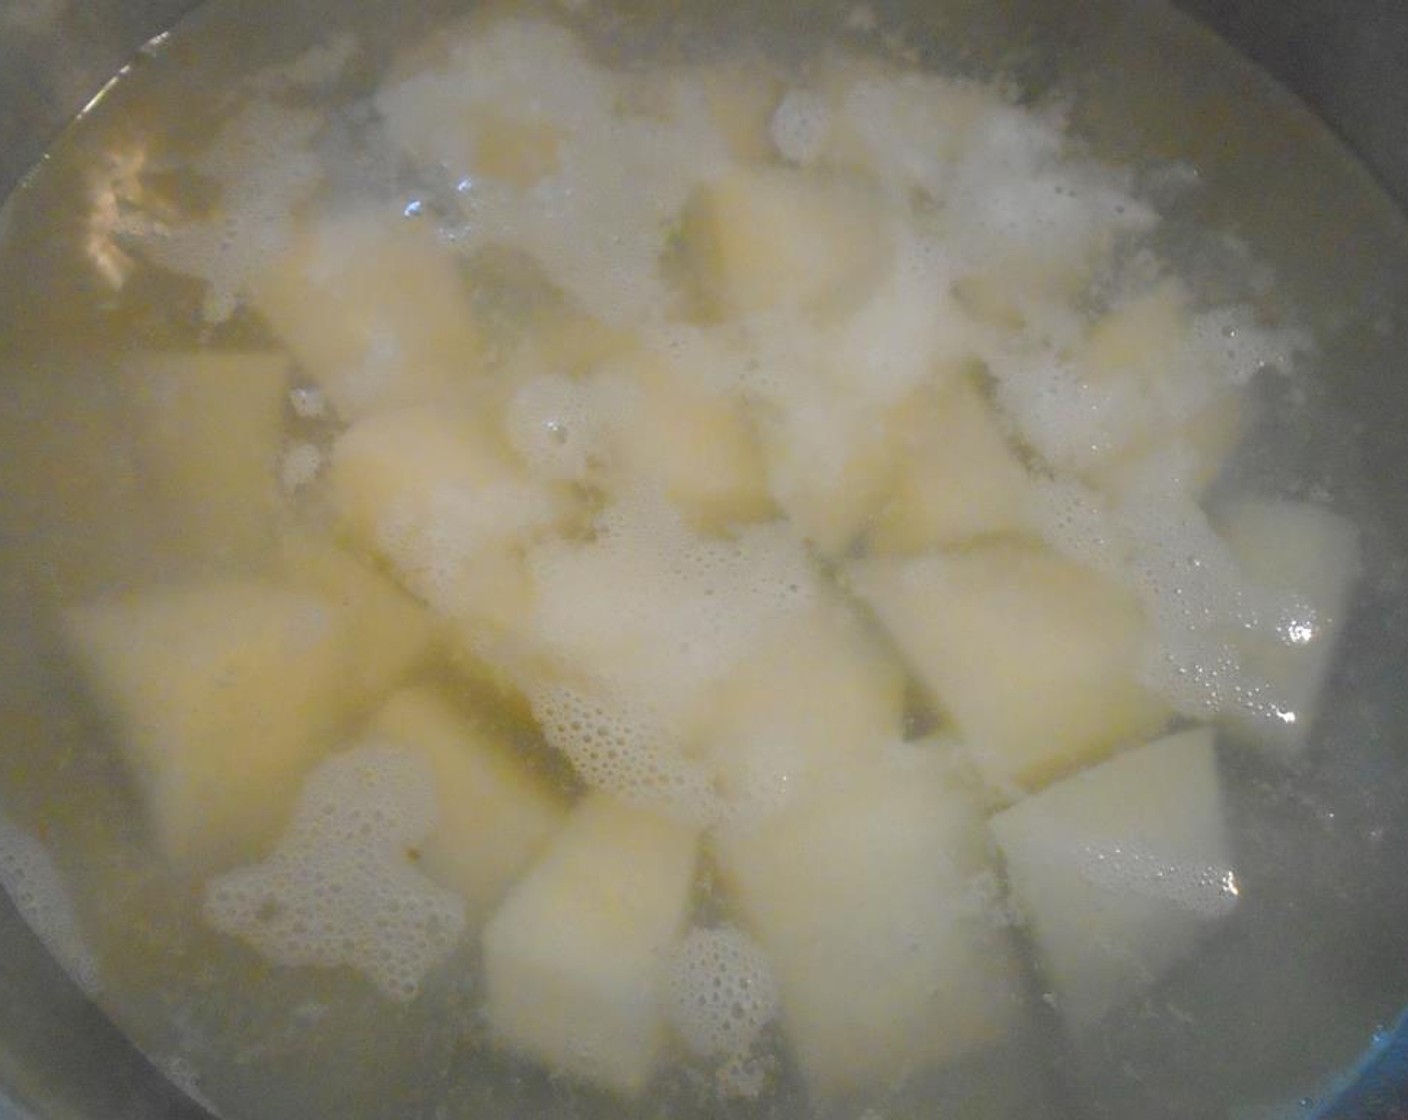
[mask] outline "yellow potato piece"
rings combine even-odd
[[[740,399],[707,385],[688,357],[673,362],[657,354],[641,354],[632,360],[612,365],[605,375],[607,383],[621,389],[621,414],[610,421],[609,449],[618,486],[639,486],[644,479],[661,486],[669,500],[700,531],[720,532],[735,524],[766,520],[778,512],[768,491],[761,447]]]
[[[884,645],[844,604],[824,599],[811,608],[783,620],[736,665],[722,684],[706,698],[695,744],[716,776],[722,794],[746,812],[770,811],[820,784],[834,781],[838,772],[874,758],[879,745],[901,738],[905,685],[903,667]]]
[[[249,284],[249,299],[308,375],[321,387],[341,417],[352,420],[377,410],[407,404],[455,399],[480,375],[483,360],[481,335],[453,254],[437,240],[432,226],[390,210],[351,212],[325,218],[303,232]]]
[[[1052,786],[992,818],[991,830],[1004,858],[1012,897],[1026,916],[1043,973],[1055,992],[1057,1008],[1069,1027],[1079,1032],[1140,992],[1191,950],[1207,928],[1234,908],[1238,890],[1210,730],[1203,728],[1172,735],[1115,757]]]
[[[343,549],[310,533],[289,535],[278,550],[278,573],[292,588],[315,595],[341,613],[347,636],[350,683],[354,691],[376,699],[388,692],[402,674],[402,667],[419,663],[440,640],[439,623],[397,585]]]
[[[1265,596],[1263,624],[1253,631],[1239,631],[1233,636],[1245,673],[1267,690],[1248,707],[1227,713],[1227,723],[1248,738],[1291,757],[1304,750],[1317,715],[1331,661],[1349,611],[1360,562],[1357,530],[1346,518],[1320,506],[1305,502],[1245,500],[1220,512],[1216,522],[1220,533],[1249,582]]]
[[[289,359],[278,353],[179,352],[140,354],[125,360],[121,379],[127,394],[124,399],[142,484],[154,494],[170,527],[175,548],[201,559],[227,563],[257,559],[271,546],[280,502],[276,470],[282,439]]]
[[[781,987],[784,1034],[815,1099],[862,1090],[891,1089],[904,1079],[998,1041],[1022,1015],[1021,978],[1013,943],[983,907],[995,880],[987,863],[981,811],[949,775],[953,762],[937,745],[879,744],[869,766],[848,770],[844,779],[754,826],[720,830],[712,845],[722,885],[745,926],[767,952]]]
[[[467,412],[414,406],[368,417],[349,428],[334,445],[328,477],[333,504],[346,528],[362,546],[384,557],[403,583],[440,613],[459,618],[472,618],[505,631],[515,628],[530,605],[530,591],[517,550],[538,532],[563,523],[571,508],[565,491],[540,484],[528,476],[499,438],[480,418]]]
[[[550,121],[526,117],[512,117],[485,107],[476,123],[475,166],[479,174],[522,188],[528,188],[557,170],[559,149],[563,139],[563,130]]]
[[[669,952],[682,935],[688,920],[698,844],[696,832],[645,810],[629,807],[601,794],[592,794],[579,804],[544,855],[489,922],[482,939],[489,1025],[495,1037],[507,1048],[557,1070],[629,1097],[639,1094],[649,1082],[664,1052],[666,1021],[662,988]]]
[[[707,307],[719,316],[746,315],[778,309],[812,309],[837,310],[856,305],[875,287],[889,261],[890,248],[877,202],[863,187],[850,180],[830,178],[779,168],[734,169],[717,181],[698,189],[685,209],[681,244]]]
[[[367,732],[417,750],[430,765],[436,785],[437,815],[434,830],[417,851],[417,864],[428,876],[459,894],[465,900],[468,928],[479,929],[515,881],[550,841],[568,815],[565,803],[541,775],[535,772],[500,735],[461,712],[433,688],[413,685],[398,692],[376,713]]]
[[[867,531],[868,550],[874,553],[912,553],[961,544],[980,537],[1020,533],[1028,529],[1029,476],[1009,444],[996,415],[970,378],[960,377],[939,391],[923,391],[901,407],[896,423],[902,451],[898,482]]]
[[[1177,489],[1198,501],[1222,473],[1250,426],[1249,406],[1240,392],[1224,392],[1190,418],[1165,430],[1157,431],[1135,440],[1130,446],[1085,473],[1088,480],[1095,487],[1118,498],[1131,497],[1137,501],[1137,494]]]
[[[198,876],[258,857],[284,823],[303,776],[405,674],[424,651],[428,635],[413,604],[401,597],[399,611],[388,608],[401,594],[367,570],[355,581],[340,573],[338,581],[233,579],[134,594],[73,607],[64,623],[71,651],[87,686],[112,727],[141,793],[157,848],[176,870]]]
[[[740,62],[714,65],[703,69],[698,75],[712,121],[725,140],[729,153],[737,160],[747,163],[765,163],[776,157],[769,129],[772,114],[782,93],[781,81],[758,62]]]
[[[950,554],[935,553],[912,558],[875,558],[859,562],[851,569],[851,583],[888,629],[935,703],[951,713],[982,777],[998,794],[1011,797],[1102,758],[1122,744],[1144,740],[1163,726],[1169,709],[1135,680],[1148,627],[1132,595],[1101,577],[1050,552],[1015,544],[995,544]]]
[[[887,495],[895,489],[902,467],[902,447],[893,430],[894,411],[871,409],[824,385],[811,385],[794,394],[782,410],[764,415],[759,424],[771,493],[803,539],[826,556],[841,556],[856,541]]]

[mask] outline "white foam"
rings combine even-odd
[[[1287,630],[1301,612],[1247,578],[1201,508],[1172,481],[1126,494],[1118,504],[1084,484],[1066,479],[1036,481],[1031,490],[1033,523],[1043,538],[1062,554],[1123,584],[1137,596],[1152,630],[1138,677],[1179,712],[1201,720],[1235,709],[1273,717],[1280,706],[1265,684],[1245,668],[1235,641],[1241,632],[1264,629]]]
[[[800,544],[780,524],[751,527],[731,540],[698,535],[658,491],[628,492],[601,513],[593,541],[554,540],[529,549],[528,567],[537,596],[528,640],[548,670],[529,683],[530,699],[549,742],[563,753],[590,785],[696,824],[712,823],[722,811],[709,774],[685,753],[682,737],[712,685],[743,658],[780,618],[806,607],[818,592],[818,577]]]
[[[790,163],[808,166],[818,161],[824,153],[831,126],[830,111],[824,99],[815,92],[803,89],[791,89],[781,99],[770,120],[770,137],[779,154]]]
[[[319,419],[325,417],[329,410],[327,400],[321,389],[315,386],[300,386],[291,389],[289,393],[290,405],[295,415],[301,419]]]
[[[862,148],[867,170],[877,172],[901,193],[920,186],[937,199],[947,192],[956,154],[971,122],[969,117],[980,112],[973,102],[987,101],[991,110],[1002,105],[994,95],[979,94],[978,88],[932,75],[912,73],[866,75],[852,85],[841,102],[840,115]]]
[[[305,489],[315,481],[323,466],[323,454],[316,445],[306,442],[298,442],[291,445],[285,452],[280,462],[280,479],[284,490],[288,493],[293,494]]]
[[[552,523],[560,511],[552,496],[527,480],[503,479],[476,486],[451,478],[427,491],[407,495],[406,500],[391,502],[375,527],[378,548],[392,559],[405,582],[436,611],[449,617],[473,616],[484,604],[484,594],[495,594],[494,585],[511,544]]]
[[[697,534],[658,490],[627,491],[601,513],[592,542],[548,541],[529,551],[528,564],[537,593],[534,637],[561,663],[577,667],[618,695],[638,697],[663,713],[677,714],[742,655],[774,619],[810,604],[818,590],[818,577],[801,545],[780,524],[750,527],[729,540]]]
[[[702,88],[690,82],[658,83],[649,104],[633,105],[629,79],[595,64],[569,32],[544,21],[504,19],[457,44],[445,69],[422,73],[383,90],[376,99],[392,134],[427,170],[449,179],[466,222],[459,235],[467,249],[495,242],[512,244],[534,255],[554,281],[596,318],[613,325],[663,318],[671,297],[657,266],[671,226],[693,187],[727,166],[727,145],[715,126]],[[476,120],[508,113],[557,130],[556,167],[530,187],[483,178],[476,163]]]
[[[530,704],[548,742],[565,756],[585,783],[631,804],[656,810],[682,823],[701,828],[715,824],[723,814],[722,803],[714,790],[712,775],[688,756],[672,723],[637,698],[579,686],[548,683],[530,690]]]
[[[671,955],[666,986],[666,1005],[670,1023],[688,1049],[697,1056],[738,1059],[754,1046],[764,1028],[776,1018],[780,1008],[780,992],[769,961],[763,949],[740,929],[729,926],[692,929]]]
[[[402,747],[369,739],[325,761],[307,778],[291,825],[268,860],[213,878],[206,886],[204,917],[213,928],[244,940],[273,961],[289,966],[351,966],[393,1000],[412,1000],[425,974],[450,951],[466,929],[464,901],[425,877],[414,865],[413,851],[435,828],[437,809],[433,775],[424,758]]]
[[[37,839],[21,829],[4,815],[0,813],[0,887],[9,895],[17,910],[49,952],[86,994],[94,997],[102,988],[96,959],[84,943],[75,909],[60,872],[49,853]]]
[[[250,278],[290,240],[293,212],[320,182],[322,172],[309,146],[322,121],[321,115],[255,99],[218,133],[208,150],[193,162],[195,170],[221,185],[221,202],[213,218],[171,225],[151,216],[134,217],[127,231],[136,236],[142,254],[161,266],[207,282],[203,311],[209,322],[223,322],[234,312],[240,292]]]
[[[549,478],[584,482],[606,451],[607,433],[613,422],[629,404],[613,400],[598,382],[555,374],[547,374],[527,379],[514,394],[507,411],[506,424],[509,440],[530,470]]]
[[[1224,917],[1236,908],[1241,888],[1234,872],[1227,867],[1166,861],[1136,846],[1126,845],[1106,846],[1088,846],[1077,852],[1077,863],[1084,878],[1090,883],[1103,889],[1171,902],[1203,918],[1214,919]]]

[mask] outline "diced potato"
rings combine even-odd
[[[796,395],[778,412],[764,416],[759,424],[771,493],[802,537],[825,556],[841,556],[852,545],[886,497],[893,490],[902,467],[902,449],[891,426],[893,410],[871,410],[819,384]]]
[[[1092,486],[1119,498],[1132,497],[1137,502],[1139,493],[1160,492],[1173,488],[1198,501],[1221,473],[1247,431],[1250,423],[1248,404],[1238,392],[1224,392],[1193,416],[1168,430],[1151,433],[1085,473]]]
[[[693,269],[706,305],[718,315],[745,315],[777,309],[840,309],[857,304],[874,288],[889,260],[890,248],[876,203],[857,183],[779,168],[739,169],[698,190],[685,209],[683,232],[684,256]]]
[[[1232,866],[1211,731],[1205,728],[1171,735],[1115,757],[1055,785],[992,818],[991,829],[1005,859],[1011,893],[1027,919],[1044,974],[1055,992],[1058,1010],[1075,1031],[1091,1026],[1110,1010],[1137,995],[1190,950],[1207,927],[1234,907],[1239,887]]]
[[[902,450],[898,484],[867,530],[868,551],[879,553],[911,553],[964,543],[978,537],[1017,533],[1029,529],[1028,513],[1029,475],[1008,443],[996,416],[970,378],[960,377],[940,392],[924,392],[902,407],[897,423]]]
[[[750,526],[724,540],[692,530],[661,496],[650,491],[626,496],[603,510],[593,539],[544,541],[529,554],[535,594],[532,640],[567,678],[593,680],[671,723],[690,717],[707,686],[720,679],[781,619],[822,594],[817,572],[799,542],[779,523]]]
[[[847,771],[845,779],[752,827],[724,830],[715,836],[714,849],[721,882],[748,929],[765,949],[780,983],[785,1034],[814,1096],[822,1099],[857,1090],[894,1087],[901,1079],[998,1041],[1017,1021],[1022,1009],[1020,972],[1009,936],[986,910],[986,898],[997,883],[987,864],[981,813],[948,774],[953,761],[937,746],[879,743],[870,766]]]
[[[959,553],[863,560],[852,567],[852,584],[889,630],[934,701],[952,715],[985,781],[1000,795],[1034,790],[1061,775],[1102,758],[1119,745],[1142,740],[1162,728],[1169,709],[1135,680],[1148,627],[1133,596],[1094,573],[1052,553],[1015,544],[996,544]]]
[[[249,299],[310,377],[315,380],[344,419],[352,420],[389,406],[453,400],[479,375],[482,360],[480,332],[452,253],[437,242],[432,227],[398,214],[367,211],[336,215],[308,229],[250,283]]]
[[[747,810],[772,809],[820,783],[834,781],[838,772],[873,758],[880,744],[901,739],[905,685],[903,669],[882,643],[843,604],[824,600],[812,608],[785,619],[737,666],[704,704],[697,746],[715,773],[722,794]]]
[[[468,928],[480,928],[511,886],[550,841],[567,817],[566,805],[539,774],[535,773],[502,737],[462,714],[431,687],[409,687],[395,694],[370,722],[369,733],[420,751],[433,771],[437,797],[437,816],[433,833],[418,848],[418,866],[429,876],[458,893],[465,900]]]
[[[630,332],[608,326],[587,314],[569,307],[554,307],[531,325],[527,345],[538,368],[575,376],[586,372],[604,362],[624,356],[636,349],[637,341]]]
[[[564,130],[550,121],[528,115],[509,116],[486,106],[481,110],[475,123],[475,168],[481,175],[521,188],[529,188],[558,169],[559,149],[564,138]]]
[[[899,73],[868,57],[845,58],[823,77],[825,102],[832,108],[828,155],[831,160],[871,175],[877,172],[903,190],[918,189],[940,198],[955,162],[972,135],[1007,108],[999,94],[986,84],[959,81],[915,70]],[[924,136],[924,143],[915,144],[916,136]]]
[[[229,562],[256,559],[272,542],[279,501],[277,474],[289,360],[279,353],[145,353],[124,362],[123,379],[141,483],[153,490],[170,522],[177,544],[204,559]]]
[[[482,934],[489,1023],[495,1036],[507,1047],[557,1070],[629,1097],[645,1089],[659,1061],[666,1036],[663,984],[669,952],[686,929],[698,845],[695,831],[595,793],[579,804],[547,851],[494,916]]]
[[[366,698],[360,702],[364,711],[392,690],[409,667],[420,663],[441,637],[436,621],[398,586],[343,549],[309,534],[289,536],[280,546],[277,573],[296,590],[313,594],[338,612],[346,633],[350,688]]]
[[[1216,476],[1244,430],[1247,415],[1237,391],[1217,381],[1214,362],[1198,339],[1189,307],[1189,296],[1183,284],[1170,280],[1113,308],[1092,326],[1070,356],[1071,370],[1080,379],[1083,401],[1095,423],[1074,428],[1068,446],[1043,448],[1058,466],[1074,470],[1116,495],[1158,483],[1166,490],[1173,486],[1196,498]]]
[[[1188,293],[1181,283],[1169,281],[1116,307],[1092,326],[1076,355],[1076,362],[1089,376],[1104,381],[1128,378],[1147,382],[1158,379],[1172,360],[1176,360],[1188,333]]]
[[[673,364],[658,355],[643,354],[632,361],[614,364],[607,375],[608,383],[623,389],[621,414],[612,418],[609,441],[619,485],[639,486],[644,479],[660,485],[671,502],[701,531],[720,532],[733,525],[769,519],[777,512],[768,490],[761,448],[739,398],[714,389],[698,377],[688,358]]]
[[[186,873],[203,874],[255,858],[283,824],[304,773],[398,681],[424,649],[424,631],[379,628],[392,615],[364,609],[364,598],[252,578],[171,588],[86,604],[68,611],[66,633],[82,676],[113,728],[145,803],[157,846],[172,866]],[[366,572],[366,589],[378,578]]]
[[[328,476],[333,503],[345,526],[361,545],[385,557],[404,584],[437,610],[456,618],[471,617],[504,631],[519,626],[531,603],[529,586],[517,550],[538,531],[561,523],[570,510],[565,492],[539,484],[526,475],[498,436],[472,414],[427,407],[414,407],[367,417],[349,428],[335,444]]]
[[[1246,500],[1220,513],[1218,529],[1250,583],[1267,595],[1265,623],[1255,631],[1239,631],[1235,639],[1245,674],[1267,687],[1266,695],[1228,714],[1231,725],[1258,742],[1291,756],[1302,750],[1317,715],[1328,669],[1347,615],[1359,566],[1358,534],[1352,522],[1322,507],[1303,502]]]
[[[714,125],[723,136],[729,152],[735,159],[745,163],[765,163],[775,158],[769,127],[772,114],[782,93],[781,81],[760,63],[742,63],[710,65],[697,75]]]

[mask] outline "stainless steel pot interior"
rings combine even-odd
[[[1408,6],[1400,0],[1180,0],[1180,7],[1212,27],[1306,101],[1362,160],[1397,204],[1408,209]],[[84,1120],[173,1120],[204,1115],[149,1066],[68,981],[0,895],[0,1120],[22,1116]],[[4,197],[68,121],[143,44],[195,6],[192,0],[0,0],[0,198]],[[1364,361],[1365,374],[1336,387],[1336,396],[1359,425],[1361,452],[1368,477],[1391,483],[1408,471],[1408,393],[1402,380],[1385,377],[1383,362]],[[1373,716],[1378,733],[1408,743],[1408,702],[1396,684],[1408,659],[1401,601],[1388,604],[1366,631],[1382,680],[1367,690],[1383,701]],[[1385,534],[1397,555],[1408,556],[1408,504],[1384,500]],[[1408,276],[1388,276],[1379,287],[1389,306],[1408,308]],[[1127,0],[1126,6],[1137,10],[1146,0]],[[1352,239],[1339,250],[1355,254]]]

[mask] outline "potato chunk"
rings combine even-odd
[[[545,847],[567,817],[562,799],[496,733],[465,716],[433,689],[423,686],[401,689],[380,709],[368,727],[368,733],[414,749],[426,759],[433,773],[438,811],[433,832],[419,847],[418,867],[430,877],[453,890],[465,900],[468,928],[479,929],[517,877]]]
[[[873,409],[824,385],[799,386],[781,408],[766,415],[760,425],[770,491],[800,536],[825,556],[842,556],[854,542],[892,489],[900,475],[902,450],[892,431],[893,410]]]
[[[400,595],[371,572],[361,571],[360,594],[318,589],[314,583],[249,578],[175,587],[80,605],[67,612],[66,630],[77,664],[96,701],[113,723],[125,760],[137,779],[158,848],[174,868],[199,875],[256,857],[283,823],[304,773],[403,675],[424,650],[428,634],[409,600],[398,611],[363,608],[370,597]]]
[[[530,479],[498,437],[473,414],[423,407],[411,407],[364,418],[345,432],[333,447],[329,478],[333,503],[347,528],[362,545],[386,558],[404,584],[437,610],[456,618],[471,617],[510,630],[527,608],[529,590],[516,550],[538,531],[561,522],[568,510],[564,493]]]
[[[1027,529],[1028,475],[1007,441],[996,416],[971,379],[963,377],[939,392],[922,392],[901,411],[897,425],[902,451],[898,482],[866,534],[870,550],[877,553],[916,552],[963,543],[977,537],[1020,532]]]
[[[579,804],[548,850],[493,917],[483,934],[489,1022],[495,1036],[510,1049],[545,1063],[552,1071],[568,1073],[627,1096],[642,1092],[656,1068],[667,1033],[663,986],[669,953],[686,927],[697,849],[697,833],[649,812],[624,805],[605,795],[592,794]]]
[[[983,778],[1000,795],[1036,789],[1064,773],[1101,758],[1121,744],[1144,739],[1161,728],[1169,713],[1165,705],[1135,680],[1147,626],[1134,598],[1120,587],[1052,553],[1018,545],[1000,544],[952,554],[932,554],[909,559],[874,558],[854,565],[851,582],[886,625],[937,704],[952,714]]]
[[[710,370],[697,368],[707,355],[686,353],[672,362],[659,354],[641,354],[633,360],[614,364],[604,375],[608,384],[620,390],[621,408],[608,437],[617,487],[636,485],[646,478],[662,486],[667,497],[695,526],[706,531],[721,531],[736,524],[765,520],[777,512],[767,489],[762,451],[739,398],[710,383]]]
[[[996,887],[985,857],[985,839],[979,809],[949,774],[953,763],[937,745],[876,745],[877,754],[869,766],[848,771],[845,779],[754,826],[717,833],[714,848],[722,883],[747,928],[767,951],[781,987],[783,1029],[812,1092],[818,1098],[884,1086],[997,1041],[1021,1014],[1020,975],[1009,935],[984,911],[985,895]]]
[[[480,332],[452,254],[437,241],[432,228],[391,212],[351,212],[331,217],[308,229],[250,283],[249,300],[345,419],[353,420],[373,411],[399,405],[452,399],[478,374],[482,357]]]
[[[747,813],[771,810],[821,783],[834,782],[839,771],[872,759],[881,744],[901,738],[905,683],[902,667],[886,647],[842,604],[825,600],[782,621],[735,667],[706,701],[696,744],[716,776],[722,794]]]
[[[685,256],[694,271],[707,308],[721,316],[746,315],[778,309],[839,309],[859,302],[875,286],[888,262],[890,250],[876,201],[855,183],[778,168],[738,169],[699,189],[685,208],[682,236]]]
[[[1330,661],[1348,612],[1359,565],[1358,533],[1348,520],[1322,507],[1303,502],[1246,500],[1222,512],[1217,528],[1249,581],[1266,597],[1263,624],[1254,631],[1239,631],[1234,640],[1246,674],[1267,688],[1265,696],[1229,714],[1231,725],[1258,742],[1292,756],[1304,748],[1316,717]]]
[[[1046,976],[1054,989],[1062,1016],[1073,1030],[1089,1027],[1114,1007],[1138,994],[1192,948],[1202,931],[1234,907],[1239,886],[1232,868],[1211,731],[1205,728],[1174,734],[1120,755],[1065,780],[993,817],[990,827],[1004,857],[1013,898],[1025,914]]]
[[[146,353],[126,360],[122,376],[138,468],[169,521],[177,547],[202,559],[228,562],[255,559],[271,544],[279,498],[276,471],[280,446],[289,360],[279,353]]]

